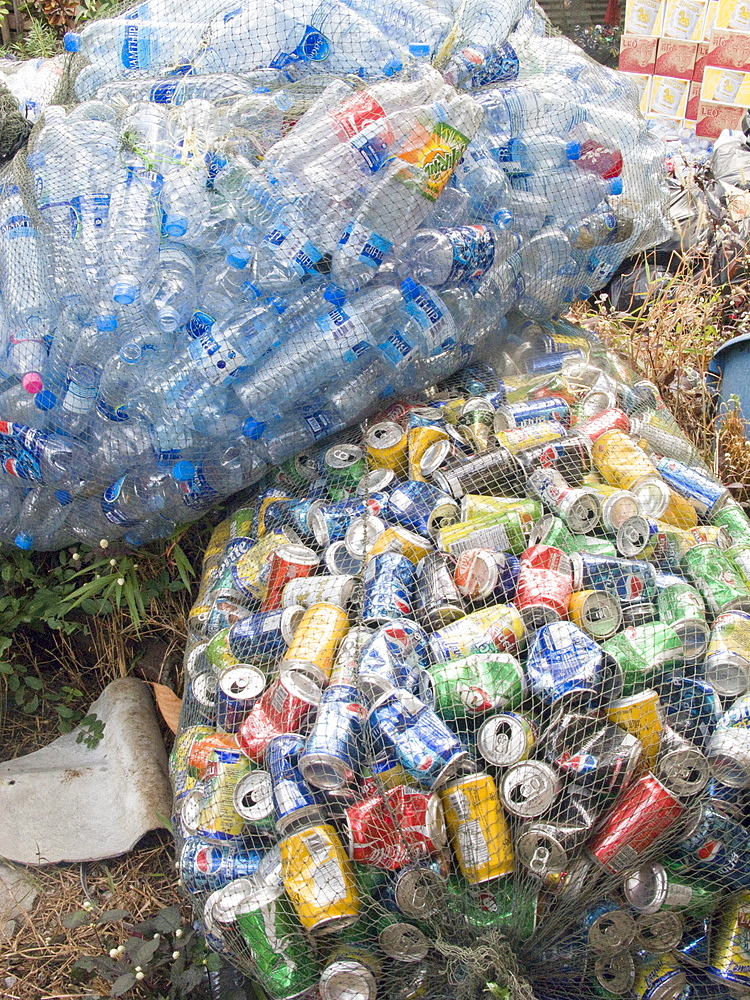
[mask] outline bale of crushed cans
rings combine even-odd
[[[617,997],[670,1000],[750,994],[750,695],[750,519],[705,467],[650,383],[635,376],[589,332],[561,321],[526,325],[512,349],[374,417],[347,438],[289,460],[260,486],[257,496],[216,528],[205,554],[201,587],[189,620],[181,726],[171,758],[178,871],[208,944],[251,977],[270,1000],[307,996],[328,1000]]]

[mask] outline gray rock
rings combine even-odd
[[[105,722],[103,739],[93,749],[76,742],[78,730],[54,740],[48,747],[0,765],[0,816],[12,817],[12,822],[0,822],[0,856],[30,865],[109,858],[130,850],[147,831],[162,826],[171,813],[172,795],[168,777],[166,752],[147,685],[131,677],[111,682],[89,709]]]
[[[16,931],[19,918],[32,909],[38,894],[38,890],[29,874],[23,870],[0,862],[0,940],[11,937]]]

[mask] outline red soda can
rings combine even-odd
[[[351,857],[357,863],[394,871],[422,858],[438,853],[446,844],[445,826],[439,796],[400,784],[381,793],[376,792],[345,809]]]
[[[319,702],[322,694],[322,689],[311,677],[298,673],[289,673],[274,681],[254,704],[242,723],[236,735],[238,746],[251,760],[262,761],[269,742],[274,736],[298,732],[309,715]]]
[[[520,566],[514,603],[521,615],[527,629],[531,630],[561,619],[566,615],[572,591],[572,564],[568,555],[554,546],[534,545],[525,550],[520,557]]]
[[[633,784],[620,799],[588,846],[588,853],[610,873],[618,875],[637,866],[642,856],[683,814],[685,807],[652,773],[646,773]]]
[[[588,419],[577,423],[570,433],[584,435],[592,442],[596,441],[598,437],[610,430],[617,429],[630,433],[630,421],[628,415],[622,410],[618,408],[608,408]]]
[[[216,750],[237,750],[236,734],[218,731],[193,742],[188,753],[188,765],[194,769],[198,778],[202,780],[205,774],[211,753]]]
[[[307,546],[295,544],[289,544],[281,547],[272,552],[268,560],[270,568],[268,578],[266,595],[261,604],[261,612],[276,610],[282,606],[282,594],[286,583],[293,579],[307,576],[314,572],[320,561],[320,556]]]

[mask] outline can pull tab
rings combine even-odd
[[[550,856],[550,850],[542,845],[539,845],[535,851],[529,863],[529,868],[533,871],[540,874],[545,872]]]

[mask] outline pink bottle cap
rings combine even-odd
[[[28,372],[22,378],[21,383],[24,389],[31,394],[37,394],[43,387],[43,380],[41,375],[36,372]]]

